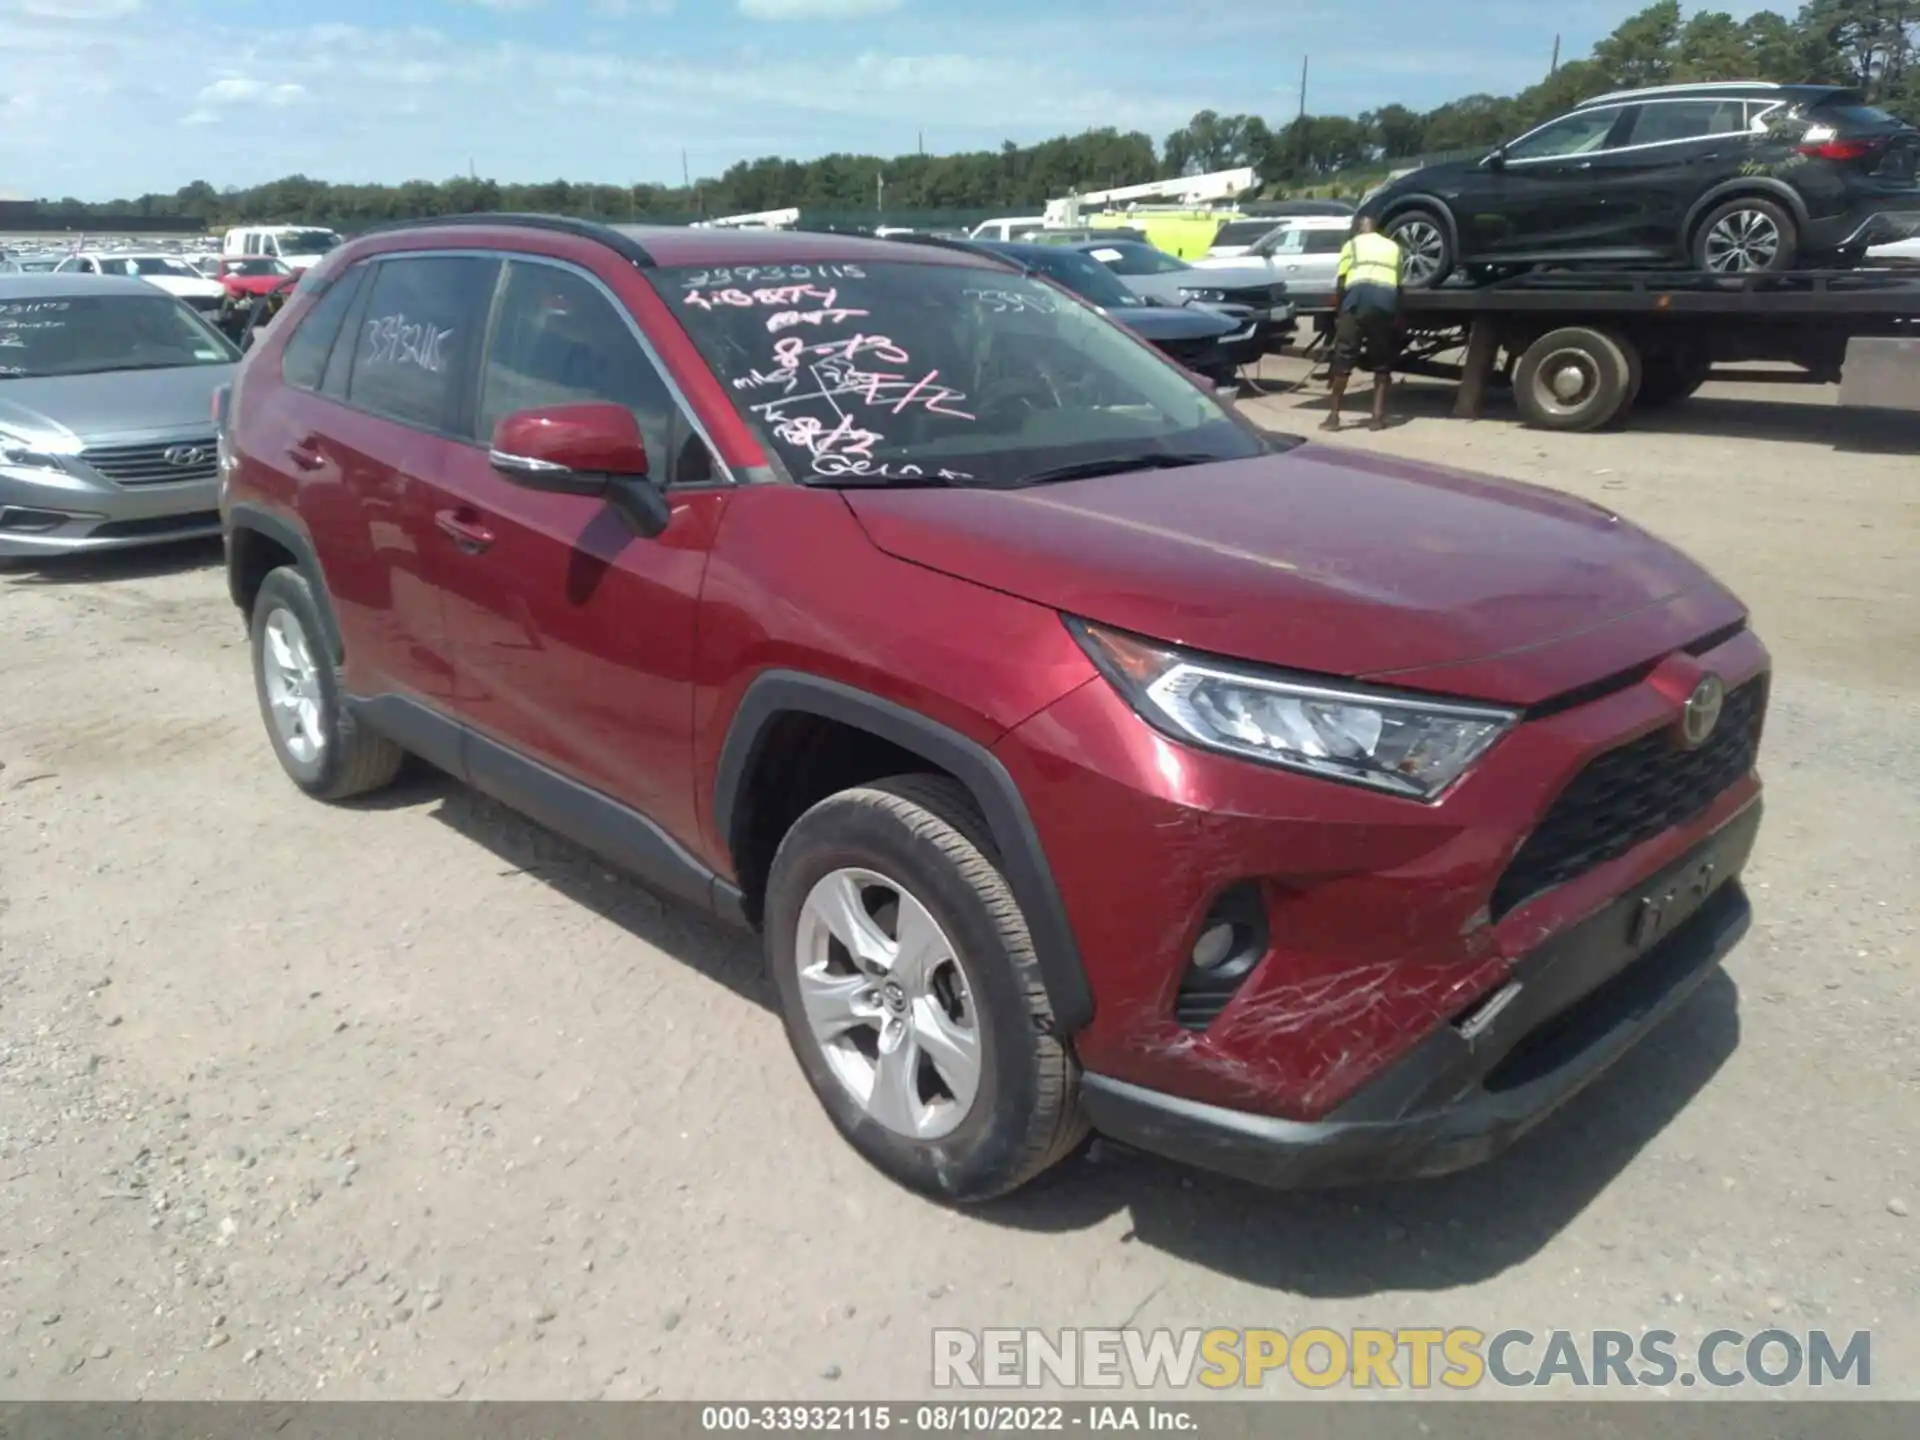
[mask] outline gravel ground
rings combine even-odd
[[[1875,1392],[1920,1397],[1920,1057],[1915,990],[1920,606],[1914,433],[1880,449],[1815,391],[1715,382],[1692,405],[1618,433],[1564,437],[1446,419],[1440,391],[1408,389],[1397,428],[1337,440],[1558,485],[1602,502],[1678,541],[1747,596],[1779,667],[1764,761],[1770,813],[1751,872],[1759,920],[1728,968],[1622,1067],[1503,1161],[1444,1182],[1318,1195],[1272,1195],[1100,1146],[1036,1190],[976,1213],[950,1213],[890,1188],[836,1140],[788,1057],[752,947],[451,782],[427,775],[370,804],[334,809],[303,801],[279,775],[260,732],[238,625],[209,547],[8,573],[0,595],[0,1398],[915,1397],[927,1391],[933,1326],[1439,1325],[1873,1330]],[[1298,430],[1323,413],[1314,389],[1251,402],[1271,424]]]

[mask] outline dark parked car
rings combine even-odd
[[[1225,388],[1237,384],[1239,367],[1256,362],[1265,351],[1260,322],[1249,308],[1158,304],[1134,292],[1104,266],[1078,250],[1026,242],[977,241],[968,244],[981,253],[997,256],[1029,273],[1052,280],[1091,303],[1190,370]]]
[[[1124,285],[1150,301],[1171,306],[1202,304],[1232,307],[1250,312],[1260,322],[1264,349],[1279,351],[1291,334],[1297,314],[1285,283],[1276,279],[1264,261],[1214,262],[1202,269],[1143,242],[1099,240],[1067,247],[1092,258],[1121,279]]]
[[[1407,255],[1406,284],[1415,288],[1438,284],[1458,268],[1478,272],[1551,263],[1658,264],[1732,273],[1785,270],[1802,263],[1851,263],[1877,244],[1920,233],[1920,131],[1863,102],[1857,92],[1838,87],[1750,82],[1661,87],[1601,96],[1497,148],[1479,161],[1435,165],[1395,180],[1368,197],[1362,208],[1400,242]]]
[[[902,1183],[953,1201],[1005,1193],[1071,1153],[1090,1127],[1146,1148],[1274,1183],[1444,1172],[1494,1154],[1619,1060],[1714,971],[1749,921],[1740,875],[1761,818],[1756,764],[1770,664],[1740,602],[1685,556],[1592,503],[1543,488],[1268,435],[1116,325],[1039,280],[958,248],[832,236],[477,216],[359,238],[326,255],[244,362],[220,410],[228,584],[247,626],[265,734],[294,785],[324,800],[378,789],[413,751],[698,906],[761,931],[774,994],[800,1069],[849,1145]],[[566,954],[528,953],[565,985]]]

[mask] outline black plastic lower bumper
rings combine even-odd
[[[1750,853],[1762,810],[1757,800],[1679,861],[1529,955],[1499,992],[1440,1030],[1322,1121],[1295,1121],[1212,1106],[1092,1074],[1083,1077],[1084,1101],[1095,1129],[1112,1139],[1187,1163],[1274,1187],[1300,1188],[1437,1175],[1475,1165],[1499,1153],[1606,1071],[1695,991],[1746,933],[1752,908],[1737,876]]]

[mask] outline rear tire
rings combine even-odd
[[[1689,248],[1695,269],[1725,274],[1773,273],[1793,269],[1800,249],[1797,225],[1785,209],[1773,201],[1754,197],[1738,197],[1714,208],[1698,223]]]
[[[1656,351],[1646,359],[1640,392],[1635,403],[1638,408],[1665,408],[1682,402],[1694,394],[1706,381],[1711,371],[1711,360],[1703,354],[1687,347]]]
[[[1624,412],[1634,399],[1635,368],[1626,345],[1605,332],[1583,327],[1566,327],[1549,332],[1528,346],[1514,366],[1514,400],[1527,424],[1536,428],[1561,431],[1592,431]]]
[[[280,567],[267,574],[256,596],[248,631],[260,711],[277,759],[294,785],[315,798],[336,801],[383,788],[397,778],[406,753],[389,739],[366,728],[345,704],[339,673],[325,642],[326,631],[307,579],[296,567]]]
[[[1433,288],[1444,282],[1455,268],[1456,258],[1449,228],[1444,217],[1430,207],[1416,206],[1395,214],[1381,229],[1400,246],[1403,253],[1402,289],[1421,290]]]
[[[945,776],[908,775],[837,793],[806,811],[783,839],[768,878],[765,909],[766,954],[791,1046],[815,1094],[848,1144],[898,1184],[946,1202],[979,1202],[1013,1191],[1068,1155],[1087,1132],[1078,1100],[1078,1066],[1054,1024],[1027,925],[1001,871],[987,825],[965,788]]]

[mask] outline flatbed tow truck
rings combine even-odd
[[[1679,404],[1698,389],[1716,364],[1779,360],[1801,366],[1809,383],[1840,383],[1842,406],[1920,412],[1920,266],[1743,274],[1667,271],[1534,271],[1477,285],[1450,285],[1402,293],[1402,353],[1395,373],[1457,380],[1456,417],[1479,418],[1490,386],[1509,385],[1523,420],[1539,429],[1589,431],[1642,410]]]

